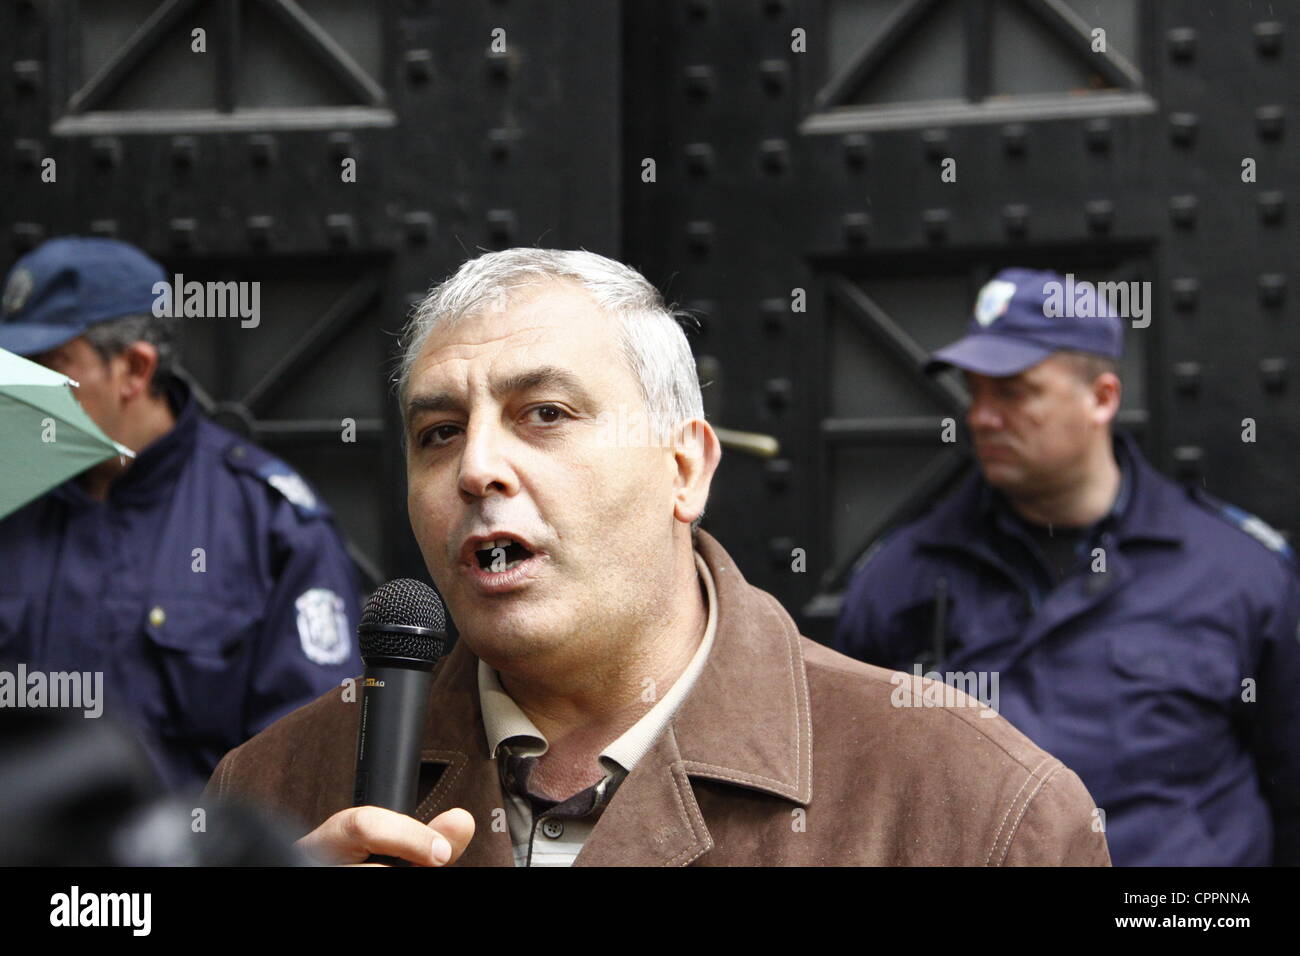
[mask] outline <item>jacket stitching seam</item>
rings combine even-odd
[[[1033,800],[1046,784],[1054,778],[1065,765],[1059,764],[1052,771],[1040,780],[1038,784],[1025,800],[1017,817],[1008,832],[1008,838],[1006,846],[999,861],[999,866],[1005,861],[1018,830],[1021,820]]]
[[[425,798],[416,811],[423,814],[433,809],[446,794],[459,776],[468,762],[464,755],[458,753],[459,763],[454,773],[445,782],[440,780],[438,786]]]
[[[995,853],[1001,841],[1001,837],[1011,813],[1024,790],[1034,779],[1039,769],[1054,759],[1048,756],[1038,763],[1029,773],[1013,797],[995,834],[995,838],[988,855],[985,865],[991,865]]]

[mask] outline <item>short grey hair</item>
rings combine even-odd
[[[167,383],[176,373],[179,365],[178,320],[169,316],[158,317],[151,314],[133,314],[90,325],[82,335],[106,363],[135,342],[145,341],[154,346],[158,356],[158,364],[150,383],[150,394],[161,397],[165,392]]]
[[[516,290],[554,280],[569,280],[585,290],[599,308],[617,321],[618,340],[624,357],[638,383],[646,406],[649,428],[655,436],[672,436],[687,419],[704,418],[703,401],[694,359],[681,320],[689,320],[689,314],[667,306],[657,289],[634,268],[587,250],[560,250],[519,247],[484,254],[463,263],[451,277],[433,287],[413,310],[401,339],[402,353],[396,379],[398,397],[404,412],[413,364],[435,329],[504,304]]]

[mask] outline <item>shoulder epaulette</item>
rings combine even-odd
[[[1289,562],[1295,563],[1296,559],[1294,551],[1284,535],[1258,517],[1218,498],[1200,488],[1193,486],[1189,490],[1194,501],[1213,514],[1254,538],[1269,550],[1279,555]]]
[[[226,449],[224,456],[226,462],[233,470],[253,475],[274,489],[293,505],[296,511],[303,517],[314,517],[327,513],[327,509],[301,476],[281,460],[255,445],[247,442],[236,442]]]

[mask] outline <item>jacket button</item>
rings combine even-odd
[[[564,829],[563,823],[556,819],[552,818],[544,821],[542,825],[542,831],[544,835],[551,839],[558,839],[563,835]]]
[[[150,625],[156,628],[160,627],[165,623],[166,617],[164,610],[161,606],[154,606],[149,613],[148,618]]]

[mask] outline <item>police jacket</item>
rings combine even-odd
[[[1095,799],[1115,865],[1244,865],[1300,863],[1300,645],[1297,640],[1300,590],[1291,551],[1279,534],[1250,515],[1165,479],[1147,464],[1130,438],[1118,435],[1114,446],[1124,479],[1114,509],[1081,540],[1076,568],[1053,587],[1028,534],[1002,497],[975,474],[927,514],[891,534],[866,555],[847,591],[833,646],[846,654],[877,665],[943,676],[948,682],[997,691],[994,706],[1022,732],[1078,773]]]
[[[148,446],[110,488],[106,501],[95,501],[73,479],[0,521],[0,662],[47,674],[102,674],[102,714],[135,727],[168,787],[201,786],[223,754],[285,714],[362,669],[353,633],[358,619],[359,582],[330,514],[301,478],[276,457],[205,419],[186,386],[173,380],[168,396],[177,415],[175,428]]]

